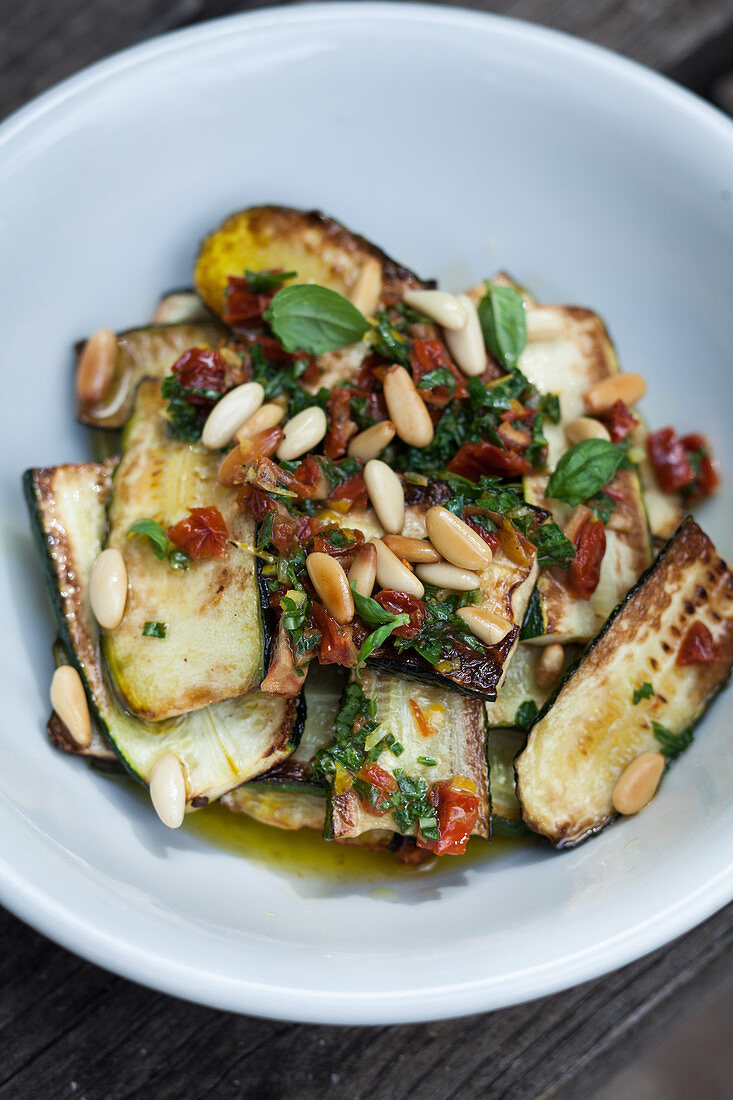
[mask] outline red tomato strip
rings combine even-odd
[[[719,659],[719,653],[709,629],[703,622],[695,621],[688,629],[683,639],[675,662],[681,666],[685,666],[708,663]]]
[[[167,530],[167,537],[180,550],[195,560],[214,557],[221,559],[225,558],[229,534],[226,524],[217,507],[189,508],[189,516]]]
[[[602,521],[589,516],[584,519],[575,536],[576,554],[568,569],[568,581],[571,592],[578,597],[585,600],[589,600],[599,583],[601,566],[606,548],[606,538],[604,525]]]

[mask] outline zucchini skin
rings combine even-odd
[[[616,761],[605,807],[576,822],[571,818],[552,825],[543,817],[537,790],[531,793],[534,761],[530,752],[541,753],[538,740],[541,724],[550,720],[564,690],[571,688],[574,677],[582,672],[587,661],[595,659],[597,649],[615,628],[624,613],[634,614],[637,597],[645,620],[656,613],[660,618],[667,606],[654,605],[654,589],[646,587],[676,568],[676,558],[687,558],[681,563],[688,572],[703,563],[709,587],[723,580],[725,590],[712,605],[720,625],[719,661],[693,667],[699,670],[699,683],[690,697],[690,684],[679,686],[675,694],[666,686],[661,699],[674,718],[673,703],[683,701],[690,708],[683,722],[676,721],[672,734],[694,727],[729,680],[733,663],[733,574],[694,520],[687,516],[657,558],[614,611],[604,626],[567,671],[537,716],[530,730],[524,750],[515,761],[515,779],[524,822],[532,830],[548,837],[557,849],[571,848],[603,830],[616,816],[611,803],[613,785],[625,766],[641,751],[660,751],[660,744],[647,732],[637,738],[638,743],[631,757]],[[664,670],[650,672],[646,663],[629,678],[625,687],[627,708],[635,682],[664,677]],[[634,707],[633,719],[644,731],[650,730],[643,707],[639,706],[638,713]],[[698,613],[696,605],[689,599],[683,607],[688,618]],[[695,595],[704,604],[708,599],[707,589],[698,584]],[[659,627],[660,645],[666,655],[674,649],[664,641],[664,631]],[[547,759],[540,765],[546,778],[551,771],[552,762]],[[664,726],[666,714],[663,708],[654,715]],[[726,600],[732,608],[721,617],[719,612]],[[585,696],[592,701],[592,685],[585,684]],[[614,707],[616,699],[612,694],[604,701]],[[607,762],[602,758],[594,762],[599,770]],[[589,750],[582,755],[592,755],[592,731]],[[669,600],[679,594],[675,588]],[[633,729],[634,721],[623,729]],[[681,629],[672,635],[682,637]],[[578,787],[582,777],[575,776]]]

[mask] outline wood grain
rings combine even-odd
[[[430,1025],[383,1028],[327,1028],[287,1025],[215,1012],[146,990],[78,959],[0,909],[0,1098],[73,1096],[93,1100],[120,1100],[135,1097],[251,1097],[257,1100],[315,1100],[324,1096],[365,1100],[455,1100],[556,1097],[580,1100],[733,982],[733,909],[732,905],[677,942],[620,971],[557,996],[488,1015]],[[114,51],[174,27],[249,7],[229,0],[29,0],[0,0],[0,117],[65,76]],[[704,89],[714,81],[710,59],[721,57],[716,43],[733,35],[733,10],[726,0],[499,0],[470,5],[546,24],[608,46]],[[707,67],[705,79],[700,78],[701,58]]]

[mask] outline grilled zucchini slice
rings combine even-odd
[[[651,562],[653,556],[648,520],[638,474],[634,468],[619,471],[613,483],[614,492],[620,499],[606,529],[607,544],[598,586],[589,601],[578,599],[568,590],[565,571],[543,569],[537,584],[537,617],[541,616],[543,632],[530,639],[538,645],[553,642],[586,642],[595,635],[619,601]],[[539,390],[559,395],[561,419],[558,425],[546,424],[544,429],[548,444],[548,468],[551,472],[567,448],[564,429],[569,422],[585,414],[583,395],[597,382],[619,370],[616,354],[602,320],[594,312],[576,307],[534,306],[532,312],[553,335],[545,339],[531,341],[520,356],[519,367]],[[544,495],[549,475],[531,475],[525,479],[525,498],[530,503],[548,509],[561,527],[567,523],[573,511],[568,506]]]
[[[532,728],[526,748],[516,761],[517,788],[525,823],[560,847],[573,846],[604,827],[613,817],[612,795],[616,782],[628,763],[642,752],[669,749],[676,737],[683,748],[690,730],[728,678],[733,660],[733,574],[696,522],[688,517],[654,564],[613,615],[542,712]],[[677,659],[683,639],[693,622],[706,625],[716,646],[717,658],[706,663],[679,665]],[[654,693],[633,703],[634,691],[649,682]]]
[[[492,833],[514,836],[529,832],[521,819],[521,809],[516,794],[514,760],[523,747],[526,739],[525,733],[517,729],[491,729],[488,734],[488,751],[490,786]]]
[[[393,777],[397,768],[413,779],[422,779],[428,787],[439,780],[448,780],[461,776],[474,781],[481,808],[473,834],[488,838],[490,834],[489,793],[485,719],[481,702],[425,684],[412,683],[396,677],[364,670],[360,685],[366,697],[376,700],[381,737],[390,731],[403,749],[397,756],[390,750],[383,750],[376,763]],[[396,833],[401,832],[391,814],[380,816],[367,811],[352,787],[339,794],[333,785],[329,787],[327,816],[324,835],[331,839],[351,838],[373,829],[386,829]],[[425,765],[424,758],[436,761],[435,765]],[[413,825],[410,835],[417,833]]]
[[[497,693],[496,701],[485,703],[488,728],[509,727],[522,724],[520,709],[524,704],[532,704],[536,709],[535,713],[542,707],[550,693],[549,689],[541,689],[536,682],[536,669],[543,650],[539,647],[520,642],[510,662],[503,682]],[[569,665],[578,652],[578,648],[569,646],[566,649],[566,665]]]
[[[255,522],[237,508],[236,493],[217,482],[218,457],[199,445],[170,439],[158,380],[143,380],[123,439],[123,455],[115,472],[108,512],[108,545],[122,551],[128,571],[129,595],[121,626],[103,634],[102,649],[121,699],[132,714],[147,721],[163,721],[207,705],[247,693],[259,685],[264,673],[265,626],[262,615],[255,557],[245,547],[253,545]],[[129,527],[140,518],[153,518],[167,528],[185,517],[189,508],[217,506],[231,536],[224,560],[209,558],[192,563],[188,570],[172,569],[167,560],[158,560],[145,537],[128,538]],[[165,641],[142,637],[143,625],[149,621],[166,623]]]
[[[24,490],[64,651],[77,667],[87,688],[92,714],[100,731],[130,772],[146,783],[155,760],[165,752],[173,752],[185,767],[188,807],[203,805],[288,757],[299,740],[304,716],[293,700],[267,697],[258,692],[201,709],[165,723],[147,724],[130,716],[117,702],[101,659],[98,627],[89,606],[88,581],[92,565],[101,549],[106,525],[105,508],[111,491],[113,460],[103,464],[89,463],[31,470],[24,475]]]
[[[170,324],[156,324],[121,332],[117,338],[117,355],[112,381],[103,399],[95,403],[89,403],[78,399],[76,413],[80,422],[94,428],[114,430],[123,427],[131,413],[138,384],[144,377],[161,378],[168,374],[179,357],[189,348],[218,346],[225,330],[214,318]],[[84,343],[77,346],[80,354]]]
[[[229,276],[243,277],[246,270],[256,271],[267,270],[295,271],[294,283],[315,283],[349,297],[367,260],[376,259],[381,266],[384,292],[399,297],[410,286],[425,286],[415,274],[391,259],[377,247],[320,212],[269,205],[249,208],[231,215],[202,242],[195,269],[195,286],[202,299],[217,316],[225,313],[227,282]]]

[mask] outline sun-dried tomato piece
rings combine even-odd
[[[568,569],[568,582],[571,592],[579,598],[589,600],[599,584],[601,566],[606,548],[606,536],[603,520],[595,519],[591,515],[584,519],[575,535],[576,554]]]
[[[229,534],[226,524],[218,508],[212,505],[211,507],[189,509],[189,516],[167,530],[167,537],[177,548],[195,560],[214,557],[221,559],[225,558]]]
[[[708,626],[699,620],[690,625],[683,638],[677,655],[676,662],[679,666],[684,666],[708,663],[719,659],[719,652]]]
[[[693,433],[682,437],[681,443],[695,472],[695,481],[684,491],[685,498],[689,501],[698,501],[714,493],[719,484],[719,477],[714,465],[708,442],[705,436],[698,433]]]
[[[417,842],[420,847],[432,850],[436,855],[464,853],[470,836],[478,820],[480,805],[480,800],[476,794],[467,789],[467,784],[458,779],[435,782],[428,793],[428,801],[435,808],[438,820],[439,839],[435,841],[419,836]]]
[[[313,539],[313,551],[326,553],[338,560],[345,570],[349,569],[353,563],[354,558],[360,547],[364,545],[365,539],[363,532],[357,529],[334,528],[322,528],[320,533]],[[334,546],[329,537],[329,530],[336,531],[345,536],[348,540],[344,546]]]
[[[638,419],[620,398],[600,418],[607,428],[612,442],[617,443],[626,438],[629,434],[639,423]]]
[[[331,501],[343,500],[350,501],[355,508],[366,508],[368,504],[368,496],[364,479],[363,474],[359,473],[347,479],[336,486],[330,494],[328,499]]]
[[[353,390],[345,387],[337,387],[332,390],[327,402],[328,431],[324,440],[323,448],[325,455],[332,459],[337,459],[346,454],[348,441],[358,432],[358,427],[350,414],[350,400],[353,394]]]
[[[484,540],[494,553],[501,541],[499,531],[490,532],[470,514],[464,514],[463,518],[465,523]]]
[[[684,447],[674,428],[669,426],[651,433],[647,440],[647,451],[659,486],[664,492],[673,493],[691,485],[695,479],[695,473]]]
[[[391,794],[398,790],[397,782],[392,775],[376,764],[368,764],[361,768],[356,778],[369,788],[368,792],[357,789],[361,801],[371,812],[380,816],[388,812],[389,807],[387,803]]]
[[[440,408],[445,407],[452,398],[466,398],[467,392],[464,378],[453,362],[444,344],[439,339],[416,339],[413,344],[410,362],[413,380],[425,402]],[[420,388],[419,384],[426,374],[443,368],[448,370],[455,378],[455,387],[452,391],[448,385],[442,384],[428,388]]]
[[[225,297],[224,311],[222,317],[225,323],[234,326],[257,326],[263,324],[263,314],[270,304],[272,294],[253,293],[246,278],[235,276],[228,276]]]
[[[350,667],[355,666],[358,654],[352,635],[352,629],[350,625],[340,626],[321,604],[314,600],[312,604],[311,614],[322,635],[319,652],[319,663],[324,664],[334,664]]]
[[[397,627],[393,632],[393,636],[405,639],[414,639],[420,634],[425,620],[425,603],[412,594],[383,588],[374,598],[384,610],[394,614],[408,614],[411,622]]]
[[[221,354],[214,349],[198,348],[190,348],[180,356],[171,369],[183,389],[208,391],[214,394],[223,394],[227,388],[226,377],[227,365]],[[184,395],[189,404],[202,405],[210,403],[213,399],[200,394],[192,393]]]
[[[532,468],[528,460],[524,457],[511,450],[505,450],[487,441],[476,443],[469,443],[462,445],[447,467],[450,472],[475,481],[486,475],[516,477],[530,472]]]

